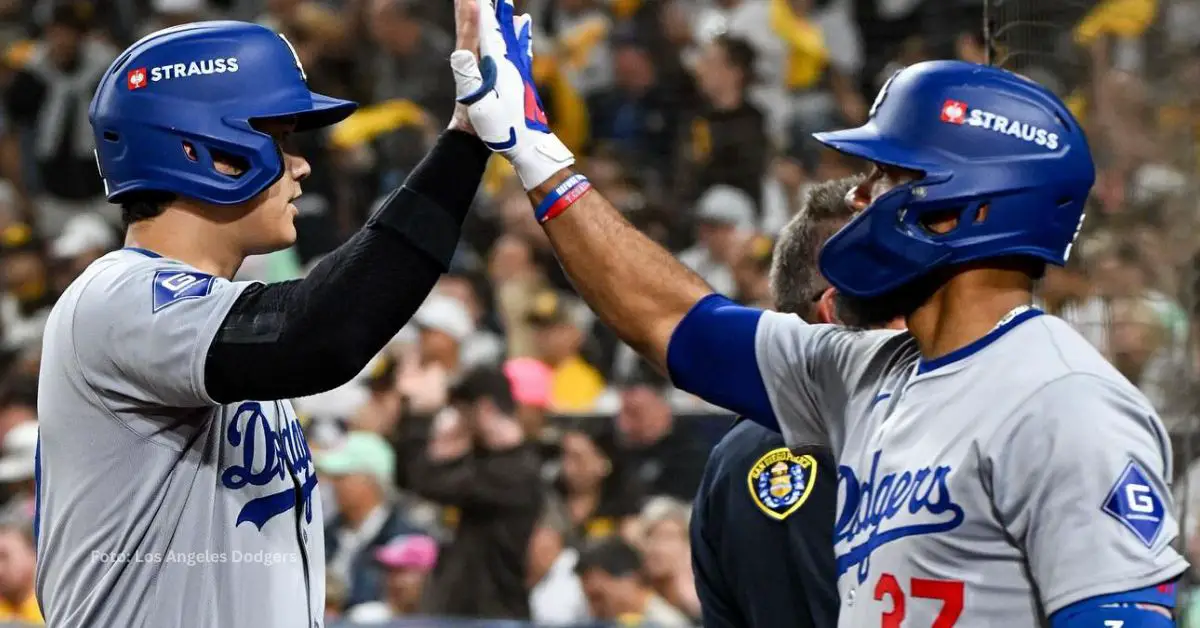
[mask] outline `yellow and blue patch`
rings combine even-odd
[[[802,506],[808,498],[813,488],[818,470],[815,458],[810,455],[797,455],[787,448],[778,448],[770,451],[759,458],[751,467],[747,478],[750,495],[756,506],[768,516],[777,520],[784,520]]]

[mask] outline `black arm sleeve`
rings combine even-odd
[[[478,138],[462,132],[447,131],[399,190],[395,190],[361,230],[319,263],[305,279],[250,287],[236,300],[209,349],[205,366],[205,388],[211,397],[222,404],[247,399],[267,400],[306,396],[332,389],[350,380],[394,336],[420,306],[450,262],[465,218],[480,182],[490,153]]]

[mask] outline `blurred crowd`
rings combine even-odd
[[[810,133],[865,121],[877,88],[900,66],[935,57],[999,62],[1060,92],[1087,128],[1100,173],[1082,240],[1066,269],[1050,272],[1041,290],[1042,306],[1068,320],[1151,397],[1176,437],[1181,509],[1200,509],[1200,470],[1194,491],[1188,488],[1195,429],[1197,211],[1200,140],[1200,0],[995,0],[986,20],[982,0],[516,0],[517,10],[535,15],[535,76],[553,129],[576,154],[591,180],[635,225],[674,251],[718,290],[745,304],[771,306],[768,272],[776,235],[812,183],[857,172],[861,165],[813,144]],[[688,554],[688,510],[710,447],[730,417],[671,386],[594,318],[559,269],[519,183],[501,160],[492,161],[451,271],[397,338],[352,382],[326,394],[294,401],[316,455],[326,507],[329,623],[370,624],[421,616],[525,619],[548,625],[623,623],[666,627],[694,625],[699,613]],[[0,0],[0,374],[0,620],[41,621],[33,595],[32,505],[38,359],[42,327],[55,298],[89,262],[123,244],[118,211],[107,203],[93,157],[86,109],[97,80],[122,48],[156,29],[207,18],[257,21],[283,33],[296,50],[314,90],[363,102],[362,110],[327,133],[302,137],[299,150],[314,166],[297,206],[298,242],[288,251],[247,259],[237,278],[268,281],[297,278],[362,224],[382,196],[402,182],[449,120],[455,90],[447,62],[453,43],[452,0]],[[1199,518],[1184,516],[1187,545],[1200,560]]]

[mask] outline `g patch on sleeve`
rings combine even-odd
[[[194,271],[164,270],[156,271],[153,281],[153,312],[157,312],[175,303],[186,300],[202,298],[210,293],[214,279],[211,275]]]
[[[759,458],[751,467],[747,478],[749,491],[754,504],[768,516],[781,522],[801,507],[809,496],[814,485],[817,471],[817,462],[812,455],[797,455],[787,448],[778,448],[770,451]]]
[[[1156,492],[1150,480],[1150,476],[1137,461],[1131,460],[1125,468],[1110,491],[1101,509],[1123,524],[1148,547],[1152,546],[1163,527],[1165,516],[1164,502]]]

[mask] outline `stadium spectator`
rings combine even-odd
[[[490,302],[490,293],[486,278],[478,274],[459,271],[444,275],[438,282],[435,292],[456,299],[465,309],[471,322],[473,331],[463,340],[460,355],[464,368],[486,365],[495,366],[501,363],[505,350],[503,338],[489,327],[488,315],[489,311],[485,304]]]
[[[325,620],[326,625],[336,625],[342,618],[346,608],[345,604],[347,592],[345,584],[327,570],[325,584],[326,593]]]
[[[432,501],[455,508],[458,514],[454,538],[441,553],[423,610],[428,613],[463,617],[529,619],[530,611],[525,565],[530,537],[543,506],[543,491],[539,476],[539,458],[535,447],[527,441],[521,426],[514,417],[515,405],[509,381],[499,369],[481,367],[468,372],[449,392],[450,408],[438,415],[426,452],[415,461],[411,476],[412,490]]]
[[[1171,383],[1187,359],[1182,349],[1187,331],[1186,315],[1175,301],[1154,288],[1147,274],[1144,257],[1133,243],[1127,242],[1106,245],[1098,240],[1092,248],[1087,263],[1093,274],[1083,282],[1076,268],[1070,267],[1053,277],[1051,296],[1064,297],[1059,307],[1060,315],[1070,323],[1129,379],[1140,387],[1159,408],[1164,408],[1169,400]]]
[[[420,415],[429,416],[446,405],[449,383],[459,376],[463,368],[462,357],[462,345],[474,332],[474,325],[466,307],[458,300],[442,294],[433,293],[429,296],[412,318],[412,323],[420,333],[418,359],[405,361],[400,366],[398,385],[401,394],[407,399],[409,411]]]
[[[37,372],[23,373],[17,368],[12,368],[3,378],[3,383],[0,387],[0,443],[4,439],[9,431],[18,424],[37,421]]]
[[[505,331],[507,342],[507,353],[509,357],[531,357],[536,359],[537,352],[535,343],[536,329],[528,320],[529,305],[534,296],[546,290],[544,277],[537,270],[517,276],[498,285],[496,292],[496,315]],[[525,251],[532,251],[525,241],[519,240]]]
[[[577,549],[566,545],[565,540],[570,526],[563,513],[548,509],[536,526],[530,542],[528,576],[527,582],[530,588],[531,619],[538,624],[554,626],[565,626],[587,621],[590,617],[580,580],[574,570],[579,555]]]
[[[36,492],[35,481],[35,455],[38,439],[38,424],[33,421],[25,421],[14,426],[5,433],[0,448],[0,489],[5,497],[6,504],[0,512],[0,522],[15,522],[24,523],[32,521],[35,513]]]
[[[383,592],[384,574],[374,558],[375,551],[389,540],[401,534],[409,534],[419,532],[405,520],[392,501],[392,479],[395,473],[395,453],[389,444],[379,436],[369,432],[356,431],[348,434],[340,445],[316,455],[317,470],[332,486],[338,512],[325,529],[325,545],[329,572],[348,585],[346,604],[350,606],[379,599]]]
[[[3,173],[15,186],[22,212],[39,233],[49,237],[57,236],[71,217],[86,212],[103,215],[115,225],[120,223],[118,208],[105,202],[103,183],[96,168],[87,111],[93,90],[118,51],[90,33],[96,8],[88,2],[72,1],[56,4],[41,40],[36,44],[4,91],[4,115],[12,125],[2,139]],[[27,152],[27,161],[22,163],[18,156]]]
[[[780,232],[791,217],[799,211],[805,192],[812,186],[821,182],[851,176],[856,172],[848,157],[836,152],[827,150],[811,137],[811,132],[836,128],[836,122],[832,116],[811,116],[807,121],[791,124],[783,153],[773,159],[768,177],[764,183],[762,215],[759,232],[770,235]]]
[[[0,524],[0,621],[15,621],[39,625],[44,624],[34,589],[35,567],[35,548],[29,519],[18,523],[8,523]]]
[[[685,196],[694,200],[708,185],[725,184],[740,189],[758,203],[761,192],[761,181],[771,146],[766,130],[766,123],[763,112],[747,100],[749,88],[754,81],[754,51],[746,41],[723,34],[706,45],[696,70],[696,77],[705,101],[705,107],[691,124],[689,159],[689,174],[685,180],[691,193]]]
[[[669,86],[659,81],[648,45],[630,24],[615,33],[612,41],[615,70],[613,84],[594,93],[587,103],[593,141],[612,144],[636,160],[630,166],[655,169],[660,179],[670,176],[669,168],[678,142],[676,112],[679,106],[676,96],[668,91]],[[609,189],[601,188],[608,198]]]
[[[81,214],[71,218],[66,224],[62,233],[52,241],[48,253],[53,272],[52,293],[59,294],[91,263],[115,247],[118,241],[114,227],[95,214]]]
[[[733,277],[736,288],[731,294],[738,303],[767,309],[772,303],[768,273],[770,267],[774,243],[769,237],[760,235],[748,239],[744,242],[733,266]]]
[[[670,162],[661,160],[655,164],[645,164],[640,153],[611,142],[604,142],[594,145],[583,168],[595,188],[599,190],[633,222],[642,227],[649,227],[643,218],[652,209],[649,188],[658,189],[662,187],[661,178],[670,174],[661,172],[661,168]],[[665,241],[656,229],[650,228],[647,234]]]
[[[593,0],[550,0],[541,3],[542,26],[554,39],[561,69],[565,77],[576,91],[587,94],[612,80],[613,68],[608,38],[612,28],[612,20],[603,9],[601,3]]]
[[[17,222],[0,230],[0,266],[5,292],[0,298],[0,326],[3,330],[3,349],[7,351],[17,351],[39,345],[43,329],[57,295],[53,290],[51,274],[44,243],[29,225]]]
[[[504,362],[503,371],[510,381],[516,406],[516,417],[524,429],[527,438],[534,440],[539,439],[545,427],[547,411],[550,405],[553,374],[550,368],[535,358],[515,358]]]
[[[346,620],[362,624],[378,624],[417,614],[427,580],[437,561],[438,548],[435,539],[422,535],[405,535],[394,538],[385,545],[375,550],[374,557],[384,571],[384,582],[382,599],[357,605],[346,610]]]
[[[730,185],[717,185],[707,189],[700,197],[695,205],[696,245],[679,254],[679,260],[697,273],[716,290],[724,294],[733,294],[735,289],[733,266],[737,261],[743,244],[753,231],[756,212],[753,198],[744,191]]]
[[[528,307],[526,320],[534,329],[534,345],[536,356],[552,369],[550,403],[553,410],[566,413],[582,413],[592,410],[596,400],[603,391],[605,383],[597,369],[586,361],[581,354],[584,339],[583,332],[572,319],[563,296],[552,291],[544,291],[534,296]]]
[[[691,625],[691,619],[654,592],[642,577],[642,560],[637,550],[626,541],[617,536],[595,542],[584,548],[576,565],[576,573],[580,576],[591,614],[596,618],[628,625],[645,625],[660,628],[679,628]]]
[[[347,427],[351,429],[372,432],[386,438],[393,435],[403,414],[405,399],[397,384],[397,349],[386,349],[369,361],[360,376],[340,388],[312,397],[307,398],[297,405],[297,410],[310,416],[320,425],[311,426],[308,431],[315,436],[328,437]],[[321,443],[321,439],[317,437],[316,442]]]
[[[637,516],[642,505],[643,494],[640,483],[629,466],[628,455],[619,445],[610,427],[588,429],[581,425],[567,426],[561,436],[557,478],[554,485],[555,491],[547,509],[566,523],[562,530],[566,546],[578,548],[586,542],[619,534],[631,539],[636,536]]]
[[[384,183],[402,180],[402,175],[415,166],[425,149],[423,143],[412,141],[416,137],[422,137],[433,128],[442,128],[449,119],[455,101],[453,77],[444,64],[430,63],[431,59],[446,59],[453,50],[454,40],[447,32],[423,18],[422,3],[415,0],[369,0],[367,19],[372,45],[363,47],[363,65],[370,69],[369,95],[373,105],[365,113],[384,114],[391,122],[379,128],[375,135],[379,144],[378,154],[384,159]]]
[[[690,508],[685,502],[669,497],[656,497],[647,502],[641,514],[642,535],[640,543],[643,555],[645,579],[660,597],[695,620],[700,618],[700,601],[697,593],[692,567],[688,530],[690,517]]]
[[[688,501],[693,497],[701,479],[710,444],[701,440],[695,432],[677,425],[672,409],[666,397],[667,381],[643,362],[632,378],[622,382],[621,407],[615,421],[621,441],[633,462],[636,475],[645,488],[647,496],[665,495]]]

